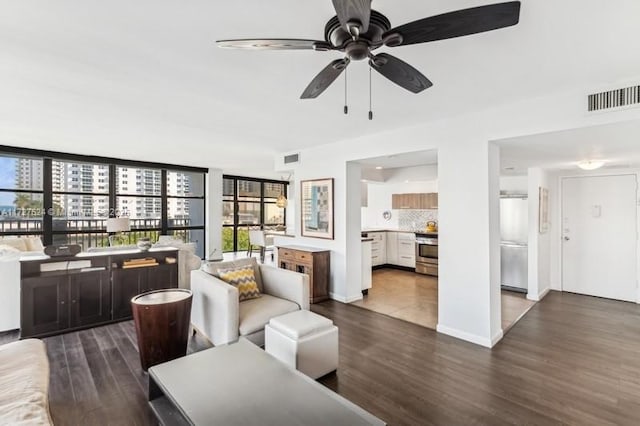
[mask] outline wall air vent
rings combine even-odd
[[[640,86],[634,86],[625,88],[607,91],[595,94],[588,95],[588,111],[592,112],[632,106],[640,106]]]
[[[299,155],[297,152],[296,154],[286,155],[284,158],[284,164],[289,164],[298,163],[299,161]]]

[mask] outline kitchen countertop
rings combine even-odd
[[[404,230],[394,229],[374,228],[366,228],[361,230],[362,233],[373,232],[387,232],[410,233],[417,234],[430,235],[437,236],[439,232],[429,232],[425,230],[415,231],[417,230]]]

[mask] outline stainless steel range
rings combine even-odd
[[[416,265],[415,269],[416,273],[434,276],[438,276],[438,234],[422,234],[416,233]]]

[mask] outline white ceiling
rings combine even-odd
[[[429,150],[425,151],[399,154],[388,156],[371,158],[355,161],[358,163],[363,165],[363,170],[374,170],[378,167],[385,169],[403,168],[410,167],[428,165],[433,165],[437,164],[437,150]]]
[[[334,52],[252,52],[217,49],[215,39],[243,37],[283,37],[322,38],[325,22],[334,15],[330,0],[303,1],[285,0],[204,1],[112,0],[0,0],[0,144],[25,145],[48,149],[215,167],[258,175],[272,172],[273,154],[396,128],[563,90],[585,88],[640,76],[639,0],[567,0],[559,1],[523,0],[521,21],[519,26],[474,36],[387,50],[415,66],[434,82],[434,87],[415,96],[374,74],[374,121],[368,122],[367,67],[361,62],[349,67],[351,115],[342,115],[343,91],[341,81],[313,102],[298,99],[305,86],[327,63],[340,56]],[[491,3],[479,0],[374,0],[372,4],[396,25],[447,11]]]
[[[577,162],[591,160],[604,160],[606,168],[617,168],[640,167],[640,121],[630,121],[618,123],[564,131],[503,140],[495,142],[501,146],[501,166],[505,175],[525,175],[529,167],[537,167],[560,170],[577,170]]]

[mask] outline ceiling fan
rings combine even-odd
[[[465,9],[417,20],[394,28],[385,16],[371,8],[371,0],[332,0],[337,15],[328,21],[325,27],[325,41],[298,39],[242,39],[217,41],[217,45],[222,48],[273,50],[308,50],[345,52],[345,58],[334,60],[315,77],[301,95],[302,100],[316,98],[334,82],[352,61],[369,60],[369,65],[383,76],[407,90],[417,94],[432,86],[432,82],[415,68],[394,56],[387,53],[374,54],[373,51],[383,46],[396,47],[447,39],[484,32],[516,25],[519,21],[520,0]]]

